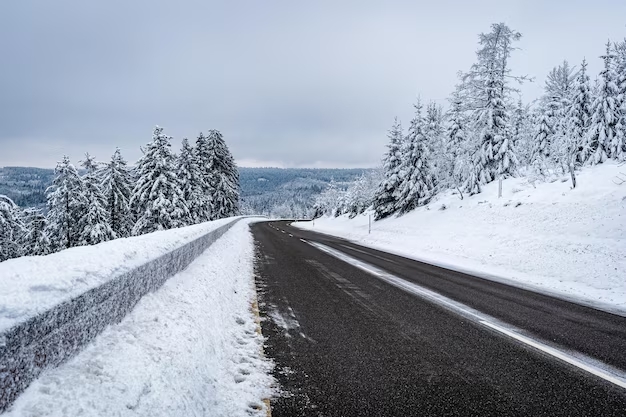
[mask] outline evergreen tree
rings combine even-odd
[[[616,76],[616,83],[618,94],[617,98],[618,118],[615,129],[616,129],[615,138],[611,145],[611,150],[614,157],[619,160],[626,160],[626,40],[615,45],[616,59],[616,64],[615,68]]]
[[[137,219],[132,231],[132,235],[139,235],[159,230],[165,230],[183,226],[187,223],[189,212],[184,200],[183,194],[176,176],[175,163],[175,157],[171,151],[171,138],[163,133],[163,128],[156,126],[153,133],[153,140],[145,146],[144,154],[138,162],[137,167],[138,179],[130,203],[132,211]]]
[[[403,130],[400,122],[395,118],[394,123],[388,134],[389,141],[388,150],[383,159],[383,178],[376,192],[374,200],[375,219],[378,220],[387,217],[396,211],[397,201],[395,194],[401,183],[400,173],[402,156],[401,152],[403,144]]]
[[[508,80],[513,79],[521,82],[525,77],[513,77],[508,66],[508,60],[513,49],[513,43],[521,39],[521,34],[501,23],[492,25],[492,31],[479,37],[480,48],[477,52],[477,62],[464,77],[464,82],[470,92],[473,101],[471,106],[474,110],[475,122],[474,129],[478,136],[478,157],[474,157],[475,171],[478,175],[480,182],[485,183],[491,182],[497,177],[505,177],[513,174],[517,164],[517,159],[511,142],[510,116],[507,106],[508,97],[511,91],[516,91],[508,86]],[[470,188],[476,188],[474,183]]]
[[[126,161],[123,157],[119,148],[116,148],[110,162],[105,165],[101,172],[103,193],[106,199],[106,209],[108,216],[110,226],[115,238],[127,237],[131,235],[133,224],[133,219],[130,210],[130,200],[132,195],[133,183],[132,175]]]
[[[550,161],[551,141],[555,133],[550,122],[554,120],[552,116],[552,109],[539,108],[538,113],[538,119],[534,136],[531,160],[533,165],[539,174],[545,175],[547,171],[548,163]]]
[[[4,195],[0,195],[0,262],[24,255],[24,237],[27,231],[26,225],[24,224],[20,208],[8,197]]]
[[[106,209],[107,202],[100,186],[101,181],[98,177],[98,168],[94,157],[86,153],[82,165],[86,172],[83,178],[84,192],[84,200],[85,206],[83,210],[83,215],[80,220],[80,238],[83,245],[92,245],[113,239],[115,235],[109,223],[109,215]]]
[[[200,204],[198,208],[198,222],[202,222],[211,220],[212,210],[212,190],[210,182],[211,176],[211,168],[210,161],[212,153],[211,146],[208,138],[201,131],[196,140],[195,153],[197,160],[201,193],[199,197],[200,199]]]
[[[46,232],[51,243],[52,251],[73,247],[82,244],[80,222],[83,217],[86,205],[83,182],[77,171],[66,155],[62,161],[58,163],[55,169],[55,177],[52,184],[46,191],[49,209],[46,220]]]
[[[415,107],[415,115],[411,122],[402,157],[401,172],[402,183],[396,191],[397,209],[401,215],[406,213],[421,205],[426,204],[432,197],[434,193],[435,183],[432,173],[432,168],[430,159],[430,151],[428,143],[424,133],[424,120],[422,116],[422,106],[419,100]]]
[[[465,145],[468,139],[466,130],[467,120],[464,111],[462,98],[458,87],[450,98],[450,108],[447,114],[448,124],[445,135],[446,142],[443,147],[444,165],[443,175],[440,175],[438,179],[443,186],[457,188],[465,179],[465,173],[463,169],[464,163],[468,158]]]
[[[180,182],[184,200],[189,208],[189,221],[191,225],[203,221],[204,217],[204,209],[203,191],[204,187],[202,182],[201,175],[195,150],[189,144],[188,140],[185,137],[182,142],[181,154],[178,156],[177,167],[177,175]]]
[[[567,154],[569,155],[569,160],[572,156],[575,160],[568,162],[568,165],[573,164],[577,161],[582,162],[582,154],[584,142],[588,132],[592,115],[591,111],[592,101],[590,89],[590,81],[587,72],[587,65],[586,60],[583,60],[581,67],[576,79],[570,108],[568,112],[567,129],[569,141]]]
[[[212,203],[211,206],[211,220],[214,220],[237,215],[239,214],[239,174],[233,158],[220,132],[216,130],[211,130],[208,135],[209,153],[207,161],[206,161],[209,174],[208,181]]]
[[[50,253],[51,245],[50,240],[46,232],[46,218],[40,209],[29,208],[25,210],[24,216],[27,227],[26,230],[24,254],[28,256],[33,256],[46,255]]]
[[[604,162],[609,157],[618,157],[620,153],[619,148],[624,144],[620,144],[616,136],[616,127],[619,118],[618,99],[619,94],[616,82],[616,74],[614,68],[614,60],[615,56],[612,53],[610,43],[607,43],[606,55],[602,56],[604,63],[604,68],[600,74],[598,93],[592,107],[592,115],[590,128],[587,137],[585,149],[585,160],[594,165]]]

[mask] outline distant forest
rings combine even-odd
[[[249,214],[262,214],[270,216],[297,217],[305,217],[311,215],[316,196],[326,189],[332,179],[339,187],[346,187],[368,169],[322,169],[300,168],[239,168],[241,191],[241,198],[242,212]],[[54,169],[49,169],[26,167],[5,167],[0,169],[0,193],[9,197],[18,205],[22,207],[34,207],[45,208],[46,202],[45,191],[54,178]]]

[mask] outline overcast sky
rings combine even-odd
[[[0,7],[0,165],[53,167],[64,153],[77,162],[86,150],[105,161],[118,145],[131,163],[140,156],[139,146],[149,141],[154,124],[163,126],[177,149],[182,137],[195,138],[199,130],[220,129],[240,166],[361,167],[377,165],[385,149],[387,131],[397,114],[407,126],[416,96],[444,104],[456,81],[456,72],[468,69],[474,60],[478,33],[488,31],[491,23],[503,21],[524,35],[511,62],[516,73],[536,76],[536,84],[523,87],[525,101],[538,97],[547,71],[565,59],[576,65],[586,56],[593,78],[600,69],[605,42],[626,37],[626,0],[451,1],[283,1],[261,0],[248,1],[64,0],[2,0]]]

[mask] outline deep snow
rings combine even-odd
[[[233,220],[232,218],[219,220],[181,228],[156,232],[140,236],[118,239],[91,246],[84,246],[67,249],[47,256],[33,256],[11,259],[0,263],[0,333],[13,326],[64,301],[71,299],[122,274],[181,246]]]
[[[235,225],[184,271],[171,278],[156,292],[146,295],[120,324],[110,326],[79,354],[58,368],[46,371],[19,397],[6,414],[10,416],[93,416],[109,415],[122,416],[223,416],[266,415],[263,400],[272,394],[271,363],[262,356],[262,336],[256,332],[257,326],[251,306],[256,296],[253,278],[254,247],[248,224],[255,220],[245,219]]]
[[[626,314],[626,184],[618,185],[612,181],[620,172],[626,172],[626,166],[608,162],[599,166],[583,169],[578,175],[578,186],[573,190],[567,176],[552,182],[535,182],[533,186],[526,177],[503,180],[503,197],[498,199],[498,182],[485,186],[482,193],[462,200],[451,191],[444,193],[428,205],[402,216],[372,222],[371,234],[368,234],[368,213],[349,220],[347,216],[317,219],[313,222],[293,223],[299,227],[344,237],[359,243],[449,268],[468,272],[545,292],[621,314]]]

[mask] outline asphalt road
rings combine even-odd
[[[435,292],[523,331],[523,335],[543,342],[575,356],[579,354],[621,370],[626,370],[626,318],[532,292],[377,251],[340,239],[290,227],[287,222],[265,222],[252,225],[257,251],[257,281],[266,354],[276,362],[275,375],[285,392],[271,401],[273,417],[290,416],[626,416],[626,390],[445,308],[394,286],[301,240],[318,242]]]

